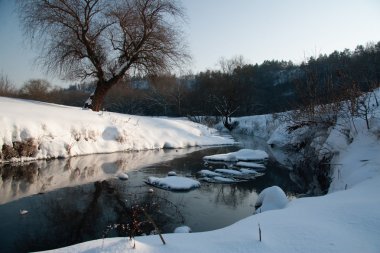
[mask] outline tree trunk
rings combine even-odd
[[[102,108],[104,101],[105,97],[107,93],[113,85],[113,83],[98,81],[95,91],[92,93],[85,103],[84,108],[88,108],[94,111],[100,111]]]
[[[234,127],[233,126],[230,122],[231,121],[229,116],[227,115],[222,116],[224,117],[223,122],[224,126],[230,131],[232,131]]]

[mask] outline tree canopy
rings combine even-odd
[[[18,3],[20,16],[25,32],[41,50],[39,61],[48,71],[57,73],[64,78],[74,80],[94,79],[97,83],[92,103],[90,107],[97,112],[101,107],[105,96],[109,89],[122,79],[126,74],[135,73],[155,73],[166,70],[187,59],[186,48],[182,38],[181,23],[184,19],[184,11],[176,0],[27,0],[19,0]]]

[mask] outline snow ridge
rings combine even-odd
[[[20,161],[74,156],[97,153],[108,153],[122,151],[130,151],[169,148],[182,148],[194,146],[233,144],[232,138],[223,137],[218,135],[216,130],[181,118],[174,119],[137,116],[105,112],[95,112],[79,108],[25,100],[0,97],[0,146],[6,145],[8,153],[0,158],[3,161],[7,160]],[[16,146],[28,142],[32,142],[34,147],[32,155],[28,156],[18,152]]]

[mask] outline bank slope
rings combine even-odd
[[[219,136],[216,130],[184,119],[176,119],[136,116],[105,112],[94,112],[79,108],[26,100],[0,97],[0,145],[2,149],[1,160],[14,160],[41,159],[73,156],[97,153],[107,153],[121,151],[129,151],[166,148],[183,148],[193,146],[232,144],[233,140],[225,137]]]

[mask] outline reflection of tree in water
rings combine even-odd
[[[235,184],[228,185],[224,184],[222,184],[218,185],[218,191],[216,195],[215,202],[219,204],[219,203],[223,203],[226,205],[236,208],[237,206],[242,204],[242,203],[246,198],[249,193],[250,192],[241,188],[240,188]]]
[[[152,224],[148,221],[146,216],[143,211],[144,209],[162,231],[167,232],[172,231],[172,227],[174,223],[183,224],[184,222],[184,218],[179,209],[182,201],[179,200],[175,203],[170,200],[168,192],[164,191],[155,191],[151,193],[147,192],[145,187],[141,187],[142,191],[124,192],[129,190],[121,185],[119,188],[116,184],[115,193],[118,194],[117,199],[118,203],[117,207],[120,214],[117,224],[131,224],[138,221],[140,225],[138,234],[149,234],[153,232],[154,228]],[[127,234],[119,232],[118,236],[127,235]],[[133,215],[135,219],[132,219]]]
[[[204,195],[215,196],[214,202],[217,204],[223,204],[227,206],[234,207],[234,208],[238,206],[243,203],[246,199],[253,191],[253,186],[252,182],[244,182],[234,184],[212,183],[206,183],[202,183],[202,187],[198,189]]]
[[[4,201],[6,202],[9,196],[16,196],[19,194],[27,193],[31,185],[39,180],[40,173],[40,169],[37,164],[32,162],[33,163],[21,164],[23,165],[17,164],[2,164],[0,167],[0,173],[1,177],[0,186],[0,190],[2,187],[5,191],[9,191],[12,195],[3,195],[0,201],[0,203]],[[4,189],[4,187],[8,189]]]
[[[108,225],[119,224],[129,224],[138,220],[141,229],[134,235],[149,234],[155,229],[147,220],[144,214],[139,213],[137,219],[133,216],[134,208],[139,207],[143,207],[152,218],[160,229],[170,224],[177,223],[183,223],[184,219],[176,205],[166,199],[165,195],[161,195],[156,193],[148,193],[146,189],[142,192],[123,192],[123,188],[118,186],[112,181],[102,181],[89,185],[62,190],[58,193],[44,196],[45,200],[40,204],[44,208],[40,226],[37,231],[32,231],[24,237],[27,251],[37,251],[61,247],[86,241],[101,238]],[[128,231],[120,229],[110,231],[107,237],[116,236],[126,236]]]

